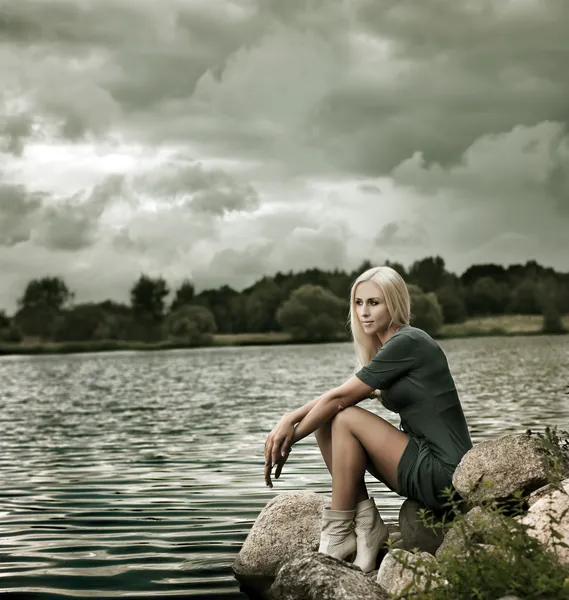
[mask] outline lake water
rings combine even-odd
[[[203,349],[152,353],[125,353],[32,357],[7,357],[0,359],[0,586],[1,597],[35,599],[68,598],[245,598],[229,569],[258,513],[270,498],[282,491],[303,489],[330,493],[330,481],[312,436],[298,444],[273,491],[263,486],[263,439],[284,411],[297,407],[351,375],[353,358],[350,344],[325,345]],[[569,428],[569,337],[486,338],[442,341],[458,386],[474,442],[530,428],[541,431],[548,424]],[[386,521],[395,521],[402,500],[377,482],[369,486]],[[366,401],[362,405],[397,423],[376,401]]]

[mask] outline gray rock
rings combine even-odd
[[[453,485],[462,497],[474,503],[497,499],[506,499],[519,490],[528,493],[547,483],[546,468],[543,454],[539,452],[538,441],[525,434],[516,434],[502,437],[498,439],[480,442],[465,454],[455,471],[453,478]]]
[[[527,501],[528,507],[532,506],[542,497],[546,496],[554,490],[554,487],[551,483],[546,485],[539,488],[533,492],[528,496]]]
[[[449,551],[456,555],[466,554],[466,549],[469,543],[483,544],[487,541],[489,533],[496,528],[502,526],[502,521],[494,515],[486,511],[480,507],[475,507],[466,514],[462,519],[461,527],[453,526],[446,534],[441,545],[437,550],[435,556],[439,559],[445,552]]]
[[[529,527],[528,534],[535,538],[548,548],[556,553],[562,565],[569,566],[569,510],[569,478],[562,482],[561,490],[553,489],[539,498],[529,509],[527,515],[517,519],[523,524]],[[558,532],[562,537],[557,540],[551,536],[552,529]],[[567,547],[560,546],[559,543],[565,544]]]
[[[398,523],[392,522],[386,524],[387,529],[390,536],[390,537],[394,534],[396,534],[400,532],[400,528]]]
[[[304,552],[290,561],[283,564],[278,572],[274,583],[270,590],[270,597],[276,600],[386,600],[389,598],[377,583],[370,578],[365,576],[361,570],[348,563],[317,552]]]
[[[399,514],[399,523],[403,547],[407,550],[412,550],[416,548],[422,551],[434,554],[442,542],[445,534],[449,528],[448,524],[442,527],[442,522],[434,517],[433,524],[438,526],[433,528],[425,526],[419,519],[418,512],[422,506],[414,500],[406,499],[401,506]]]
[[[436,563],[436,559],[430,554],[425,552],[413,553],[403,550],[392,550],[385,557],[380,566],[377,578],[377,583],[391,596],[397,596],[403,593],[424,591],[429,578],[424,575],[428,572],[426,566]],[[431,579],[431,585],[437,585],[437,579]]]
[[[325,506],[330,504],[330,499],[311,492],[294,492],[280,494],[268,502],[259,515],[249,533],[233,565],[233,570],[238,579],[251,584],[249,577],[273,577],[279,566],[304,550],[317,550],[319,543],[322,511]]]

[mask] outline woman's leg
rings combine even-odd
[[[392,488],[397,489],[397,468],[408,442],[408,436],[380,417],[364,409],[357,407],[350,407],[337,414],[331,423],[332,477],[332,510],[352,510],[362,498],[361,493],[366,467],[380,475],[380,479],[387,481]],[[324,457],[325,461],[329,466],[329,455]]]
[[[329,422],[315,432],[315,437],[324,461],[331,475],[332,475],[332,450],[333,446],[332,441],[332,427],[331,422]],[[357,502],[361,502],[369,498],[363,474],[358,485],[357,498]]]

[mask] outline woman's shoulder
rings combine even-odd
[[[421,329],[410,325],[405,325],[394,335],[399,335],[403,338],[405,338],[417,346],[424,347],[439,348],[438,344],[428,333]]]

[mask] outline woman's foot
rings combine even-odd
[[[379,550],[389,537],[387,526],[383,522],[373,499],[371,498],[357,504],[355,514],[355,531],[357,543],[357,549],[356,558],[353,564],[359,567],[366,573],[375,569],[376,561]]]
[[[336,510],[325,508],[322,515],[322,527],[320,541],[319,552],[344,560],[347,559],[355,553],[356,549],[356,535],[354,531],[354,522],[355,510],[348,511]]]

